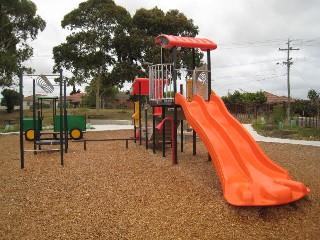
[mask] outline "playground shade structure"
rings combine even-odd
[[[310,190],[302,183],[293,181],[287,171],[276,164],[264,154],[260,147],[242,125],[229,113],[221,99],[216,94],[211,94],[210,101],[206,102],[198,95],[194,95],[193,101],[188,102],[183,95],[177,93],[175,96],[175,103],[181,105],[189,123],[199,136],[208,150],[222,185],[224,197],[230,204],[238,206],[260,206],[279,205],[295,201],[307,195]]]

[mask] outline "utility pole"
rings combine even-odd
[[[301,50],[298,48],[294,48],[290,47],[290,44],[292,40],[288,39],[287,44],[287,48],[283,49],[279,48],[279,51],[287,51],[287,61],[286,61],[282,63],[287,65],[287,79],[288,97],[288,108],[287,110],[288,122],[290,125],[290,103],[291,99],[290,94],[290,65],[294,64],[293,63],[291,60],[293,59],[291,58],[290,57],[290,51],[295,50]]]

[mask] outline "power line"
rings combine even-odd
[[[271,79],[274,79],[280,77],[285,76],[284,74],[282,75],[277,75],[263,78],[255,80],[243,82],[229,83],[222,85],[225,86],[236,85],[240,85],[248,83],[251,83],[263,81]],[[217,80],[221,80],[219,77]],[[216,82],[217,84],[217,81]]]
[[[298,70],[294,67],[295,68],[293,68],[300,78],[307,84],[310,89],[314,89],[313,88],[302,76]]]

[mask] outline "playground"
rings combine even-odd
[[[69,153],[65,155],[65,167],[61,167],[59,154],[52,152],[45,152],[40,154],[26,153],[27,166],[24,170],[20,170],[19,135],[0,135],[1,148],[0,169],[0,239],[178,239],[317,239],[319,232],[320,193],[319,174],[320,165],[319,158],[319,147],[272,143],[258,143],[266,153],[274,162],[287,169],[296,180],[302,182],[313,191],[310,195],[290,204],[266,207],[235,207],[226,202],[223,196],[220,182],[212,163],[208,161],[207,151],[200,140],[197,147],[197,156],[192,154],[192,139],[185,139],[185,152],[178,152],[179,164],[172,167],[171,158],[171,147],[167,147],[166,157],[162,157],[160,147],[155,154],[138,143],[129,142],[128,150],[122,141],[88,143],[86,151],[80,143],[70,142]],[[118,138],[132,134],[132,130],[87,132],[86,139]],[[26,147],[32,147],[32,142],[28,142]]]
[[[211,88],[211,68],[210,51],[216,49],[217,45],[209,39],[173,36],[160,34],[154,42],[172,50],[173,63],[154,64],[149,67],[149,78],[135,78],[130,92],[137,97],[132,116],[133,130],[91,132],[86,130],[86,118],[82,115],[68,115],[66,107],[66,85],[60,69],[60,97],[49,97],[55,101],[60,100],[60,114],[53,107],[54,129],[48,133],[42,130],[42,98],[38,99],[38,109],[34,108],[36,101],[35,92],[36,85],[45,90],[54,89],[47,77],[40,75],[33,83],[33,119],[23,119],[23,107],[20,103],[20,136],[0,136],[4,159],[0,161],[4,186],[2,196],[4,236],[21,233],[13,238],[30,238],[137,239],[184,239],[313,239],[318,235],[319,185],[316,178],[319,167],[319,147],[270,143],[258,143],[240,122],[229,113],[221,99]],[[206,53],[208,63],[196,68],[194,53],[192,69],[177,68],[177,47],[199,48]],[[148,96],[151,109],[151,120],[147,108],[142,106],[142,96]],[[16,149],[20,149],[20,170],[14,169],[19,163]],[[20,95],[23,96],[23,74],[20,78]],[[42,137],[49,134],[53,137]]]

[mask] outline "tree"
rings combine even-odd
[[[285,111],[281,105],[277,105],[273,107],[272,118],[272,122],[277,125],[278,124],[280,123],[278,122],[283,122],[286,116],[286,112]]]
[[[1,93],[3,97],[1,101],[1,106],[5,106],[7,107],[6,111],[9,113],[10,113],[14,110],[14,106],[19,105],[19,98],[20,96],[18,92],[14,90],[10,89],[4,89]]]
[[[127,10],[122,7],[118,6],[111,0],[90,0],[86,2],[80,3],[78,8],[65,15],[61,23],[62,27],[73,32],[67,37],[66,42],[54,48],[53,51],[56,64],[56,68],[63,66],[67,69],[73,72],[74,76],[81,76],[73,81],[80,83],[91,78],[95,86],[96,98],[96,108],[99,109],[99,97],[102,81],[102,79],[108,77],[110,70],[116,61],[115,56],[115,48],[113,44],[113,39],[120,35],[127,35],[131,17]],[[113,85],[110,82],[109,86]]]
[[[96,98],[96,108],[99,109],[99,98],[102,86],[105,88],[116,86],[121,87],[125,81],[132,81],[137,76],[146,77],[148,65],[145,62],[159,63],[161,54],[160,49],[154,42],[155,37],[162,33],[187,36],[196,36],[198,29],[191,20],[177,10],[171,10],[166,13],[157,8],[149,10],[140,8],[132,18],[127,10],[122,7],[116,5],[113,0],[89,0],[80,4],[78,8],[67,14],[62,21],[62,27],[73,32],[67,37],[66,42],[58,46],[54,47],[53,51],[55,62],[55,70],[62,66],[73,73],[74,77],[69,80],[69,84],[80,84],[89,80],[94,87]],[[178,62],[182,64],[189,69],[191,68],[192,53],[190,49],[178,51]],[[172,62],[172,54],[167,54],[163,57],[165,62]],[[198,65],[203,55],[201,52],[196,52],[196,59]]]
[[[234,93],[226,97],[222,97],[223,101],[226,103],[235,103],[248,105],[257,104],[262,104],[266,102],[267,100],[267,98],[262,91],[259,91],[255,93],[246,92],[242,93],[236,90]]]
[[[315,106],[310,104],[310,101],[306,100],[299,99],[295,99],[295,100],[292,104],[292,114],[295,114],[304,117],[311,117],[315,115],[316,115],[317,111]]]
[[[84,104],[88,107],[92,108],[96,107],[96,103],[95,98],[96,100],[95,86],[92,84],[88,86],[86,86],[85,90],[86,94],[84,97]],[[117,93],[119,92],[117,88],[115,87],[111,87],[106,89],[102,88],[99,97],[99,105],[103,106],[105,104],[101,104],[106,101],[106,96],[108,96],[108,98],[114,99]]]
[[[317,114],[319,117],[320,109],[320,94],[313,89],[312,89],[308,91],[308,95],[307,95],[310,100],[311,100],[312,104],[317,110]]]
[[[27,40],[35,40],[39,32],[44,30],[46,25],[45,21],[40,16],[36,15],[36,6],[31,0],[0,0],[0,86],[11,86],[13,82],[13,76],[18,74],[19,69],[22,68],[26,71],[30,72],[33,70],[23,66],[23,62],[29,59],[33,54],[33,49],[27,42]]]
[[[188,18],[177,10],[170,10],[166,13],[156,7],[155,8],[148,10],[144,8],[138,9],[133,17],[133,24],[135,31],[135,35],[139,36],[140,46],[140,53],[137,53],[137,57],[140,61],[145,70],[146,67],[145,62],[154,63],[159,63],[163,60],[164,63],[168,63],[173,62],[172,55],[172,49],[168,50],[162,52],[162,60],[161,57],[161,48],[154,43],[155,37],[162,33],[172,35],[191,37],[195,37],[199,32],[198,26],[194,25],[193,20]],[[188,69],[192,69],[192,50],[187,48],[182,48],[177,54],[177,62],[179,63]],[[202,64],[201,60],[203,57],[203,53],[197,49],[195,50],[196,68]]]
[[[313,102],[317,102],[319,99],[319,93],[316,92],[316,90],[312,89],[308,91],[308,95],[306,96]]]

